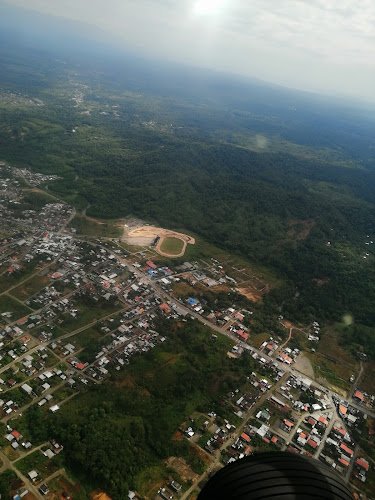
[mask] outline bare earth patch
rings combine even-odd
[[[288,221],[289,230],[287,234],[289,238],[295,241],[302,241],[306,239],[309,235],[312,229],[316,223],[314,219],[307,220],[303,220],[293,219]]]
[[[141,226],[143,227],[129,228],[125,227],[125,233],[124,231],[123,241],[131,245],[148,246],[152,246],[158,236],[159,239],[156,245],[155,250],[161,255],[168,257],[175,257],[175,258],[183,256],[185,252],[187,244],[195,244],[195,239],[188,235],[170,230],[153,226]],[[181,240],[183,242],[183,246],[181,252],[177,254],[170,254],[162,251],[161,249],[164,238],[173,238]]]
[[[315,377],[314,370],[312,365],[309,359],[302,353],[298,356],[296,363],[295,362],[294,366],[298,371],[304,374],[308,377],[312,379],[316,378]]]
[[[166,461],[167,465],[172,468],[178,473],[184,483],[190,481],[195,482],[199,476],[193,472],[191,468],[182,457],[169,457]]]
[[[247,298],[252,301],[255,302],[259,301],[261,298],[261,296],[260,295],[256,295],[246,288],[237,288],[238,293],[239,293]]]

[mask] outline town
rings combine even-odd
[[[205,470],[199,475],[180,459],[168,465],[176,471],[167,480],[155,481],[151,497],[165,500],[194,498],[212,474],[225,465],[257,451],[285,450],[323,461],[336,470],[352,487],[355,498],[366,498],[375,484],[375,462],[369,452],[375,440],[375,397],[357,385],[359,378],[348,372],[348,390],[346,396],[305,372],[302,348],[292,344],[293,330],[303,339],[302,344],[314,353],[320,340],[320,325],[315,320],[308,328],[294,327],[281,315],[276,319],[279,330],[262,337],[253,335],[251,301],[239,300],[250,294],[239,285],[240,270],[216,259],[186,261],[175,266],[172,259],[163,263],[152,248],[128,249],[116,238],[81,238],[71,223],[76,215],[75,209],[45,193],[41,187],[57,177],[33,173],[26,169],[15,169],[1,162],[0,167],[0,364],[1,472],[9,468],[17,477],[13,498],[55,498],[63,492],[66,498],[74,498],[73,488],[63,466],[64,445],[51,436],[49,441],[35,445],[27,434],[26,417],[36,409],[46,415],[56,413],[73,398],[110,378],[113,371],[119,372],[150,351],[168,342],[168,336],[157,328],[157,318],[172,322],[198,321],[209,328],[212,344],[221,336],[232,341],[227,355],[233,364],[245,359],[251,367],[243,384],[227,392],[214,408],[183,416],[176,433],[198,451],[205,464]],[[204,294],[224,286],[229,291],[230,305],[210,304]],[[267,288],[267,283],[256,276],[248,276],[253,292],[261,295]],[[129,491],[129,499],[142,498],[138,491]],[[359,443],[358,436],[367,444],[367,449]]]

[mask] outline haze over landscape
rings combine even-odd
[[[374,101],[375,71],[375,4],[370,0],[361,0],[357,2],[329,0],[268,0],[266,4],[260,0],[184,0],[177,2],[165,0],[110,0],[106,2],[87,0],[64,0],[57,2],[42,0],[7,0],[6,5],[20,6],[41,13],[54,16],[57,22],[63,24],[65,20],[73,20],[98,28],[98,32],[92,31],[92,39],[112,43],[125,50],[136,50],[145,55],[177,62],[228,71],[241,75],[261,78],[284,86],[338,95],[349,95],[368,100]]]
[[[212,0],[67,1],[0,0],[0,493],[2,498],[196,500],[210,477],[229,464],[261,452],[287,452],[315,459],[339,475],[356,498],[375,498],[375,113],[374,3],[370,1]]]

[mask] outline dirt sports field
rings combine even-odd
[[[180,257],[184,255],[187,244],[195,244],[195,239],[188,235],[170,230],[151,226],[133,227],[125,226],[123,241],[131,245],[148,246],[152,246],[156,238],[160,237],[154,249],[161,255],[169,257]],[[175,245],[174,240],[180,240],[182,243],[182,248],[180,243],[176,244]]]

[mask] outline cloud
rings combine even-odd
[[[98,26],[123,43],[157,56],[269,79],[274,82],[311,90],[333,91],[338,88],[343,92],[372,97],[375,86],[375,2],[370,0],[144,0],[61,0],[54,2],[50,0],[6,0],[12,4],[47,13],[82,21]]]

